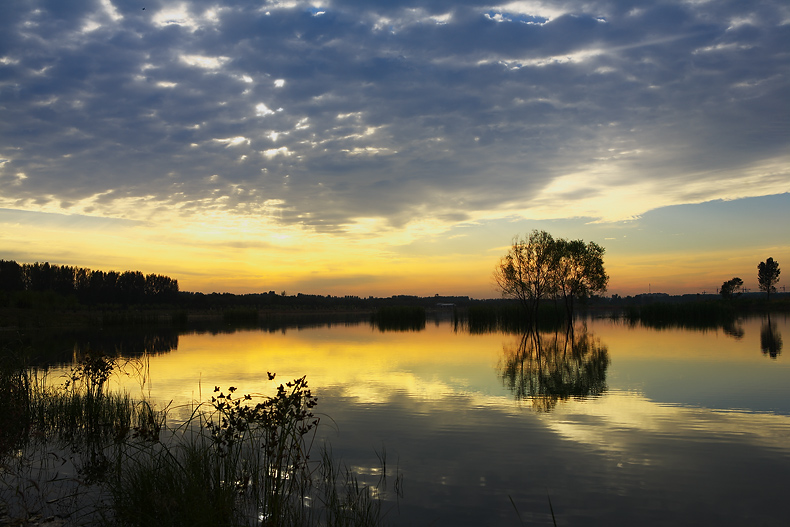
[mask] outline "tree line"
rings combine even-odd
[[[770,300],[770,294],[776,291],[776,285],[779,280],[780,270],[778,261],[775,261],[771,256],[765,261],[759,263],[757,267],[758,271],[758,284],[759,290],[766,293],[766,300]],[[735,277],[730,280],[725,281],[721,286],[720,293],[724,299],[731,299],[735,296],[740,295],[743,289],[743,281],[740,277]]]
[[[78,267],[45,263],[19,264],[15,261],[0,260],[0,291],[9,293],[26,291],[33,292],[51,292],[68,296],[75,295],[81,303],[90,304],[116,303],[121,304],[160,303],[171,303],[177,301],[179,292],[178,281],[169,277],[157,274],[145,275],[139,271],[107,272]]]

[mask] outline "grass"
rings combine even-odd
[[[244,526],[381,525],[385,517],[379,495],[380,491],[360,481],[323,447],[315,459],[311,458],[319,420],[312,412],[316,402],[304,377],[278,385],[275,395],[267,397],[237,396],[235,388],[216,389],[210,400],[192,404],[190,418],[177,426],[168,426],[166,410],[155,410],[150,403],[107,390],[108,379],[122,368],[114,359],[102,355],[86,357],[59,386],[45,372],[26,367],[23,360],[4,360],[0,372],[0,423],[0,500],[7,508],[0,512],[0,523],[58,514],[73,523],[127,526]],[[14,357],[4,350],[3,357]]]

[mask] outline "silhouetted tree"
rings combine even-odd
[[[176,301],[179,289],[177,280],[172,279],[166,276],[154,274],[150,274],[145,276],[145,296],[148,301],[163,302]]]
[[[770,257],[764,262],[759,263],[758,268],[758,279],[759,289],[766,292],[766,299],[770,299],[770,293],[776,291],[775,285],[779,280],[780,271],[778,262],[775,261]]]
[[[26,284],[26,290],[33,291],[47,291],[52,290],[53,278],[52,268],[48,262],[42,264],[37,262],[33,264],[26,264],[23,266]]]
[[[533,230],[527,238],[515,237],[509,251],[500,261],[494,272],[494,279],[504,296],[517,299],[532,317],[536,314],[540,300],[554,291],[555,287],[553,272],[555,261],[554,239],[550,234],[544,231]]]
[[[125,271],[118,276],[117,283],[117,293],[121,302],[125,304],[134,304],[142,302],[145,296],[145,287],[146,283],[144,275],[138,271]]]
[[[557,239],[555,243],[555,251],[554,278],[556,285],[555,289],[563,298],[569,319],[573,316],[574,298],[583,299],[592,294],[605,291],[609,278],[604,269],[603,260],[604,248],[593,242],[585,243],[581,240],[568,241],[563,239]]]
[[[10,261],[0,260],[0,291],[13,292],[23,291],[25,288],[25,283],[23,269],[16,261]]]
[[[63,295],[77,295],[81,303],[114,303],[135,304],[143,302],[174,302],[179,300],[179,289],[177,280],[162,275],[152,274],[145,276],[138,271],[127,271],[120,273],[113,271],[105,272],[70,266],[51,265],[47,262],[21,265],[14,261],[0,260],[0,291],[31,291],[40,292],[51,291]]]
[[[67,295],[75,293],[75,268],[70,266],[65,266],[51,265],[52,277],[51,290],[60,294]]]
[[[76,268],[74,275],[74,288],[79,298],[80,302],[86,303],[90,301],[90,284],[91,270],[84,268]]]
[[[732,279],[724,282],[721,287],[720,293],[724,299],[730,299],[736,294],[740,294],[740,291],[743,285],[743,280],[737,277],[735,277]]]
[[[604,248],[592,242],[586,244],[581,240],[568,241],[563,239],[554,239],[548,232],[535,230],[525,239],[514,238],[512,246],[506,255],[502,257],[494,272],[494,279],[504,297],[517,298],[533,319],[536,314],[541,299],[551,297],[562,297],[565,303],[568,317],[572,318],[574,298],[583,298],[593,293],[605,291],[608,279],[604,269],[603,260]]]

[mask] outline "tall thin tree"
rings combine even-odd
[[[779,280],[780,269],[778,262],[771,257],[768,257],[766,261],[758,264],[758,279],[759,289],[766,292],[766,300],[770,300],[770,293],[776,291],[775,285]]]

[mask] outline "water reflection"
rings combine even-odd
[[[781,352],[783,344],[781,334],[777,326],[772,325],[770,314],[761,327],[760,335],[761,347],[764,354],[768,355],[775,360]]]
[[[119,356],[129,358],[140,357],[144,355],[157,355],[170,352],[178,348],[179,340],[179,331],[170,329],[148,329],[150,330],[126,333],[98,333],[79,335],[74,344],[74,358],[78,361],[83,359],[85,355],[99,353],[110,356]]]
[[[722,323],[722,328],[724,333],[738,340],[742,339],[744,337],[745,333],[744,329],[739,320]]]
[[[245,393],[267,393],[267,370],[292,379],[306,374],[326,416],[319,440],[328,440],[337,456],[375,483],[376,454],[386,448],[390,461],[405,477],[405,498],[392,508],[392,525],[519,525],[514,503],[527,524],[552,525],[546,495],[548,490],[560,525],[786,525],[784,494],[790,471],[790,358],[781,355],[781,332],[788,333],[790,316],[774,314],[771,318],[743,318],[729,330],[725,325],[712,330],[655,329],[608,319],[589,319],[572,333],[545,331],[534,334],[460,332],[452,320],[428,324],[419,331],[381,331],[365,317],[355,324],[348,320],[294,326],[259,321],[259,329],[238,331],[227,325],[186,328],[177,339],[178,349],[151,357],[143,393],[160,408],[172,401],[169,424],[189,419],[192,401],[202,401],[213,386],[235,386]],[[157,334],[166,342],[166,334],[154,332],[127,343],[90,340],[91,346],[130,350]],[[133,394],[142,392],[133,376],[124,376],[118,381]],[[777,357],[770,361],[755,349],[760,346]],[[529,403],[541,412],[522,411]]]
[[[600,395],[606,390],[606,372],[610,362],[607,348],[584,327],[576,331],[570,326],[566,332],[543,333],[536,331],[524,333],[516,345],[504,346],[504,356],[500,365],[500,376],[505,386],[511,390],[517,400],[529,400],[537,411],[548,411],[554,408],[559,400]]]

